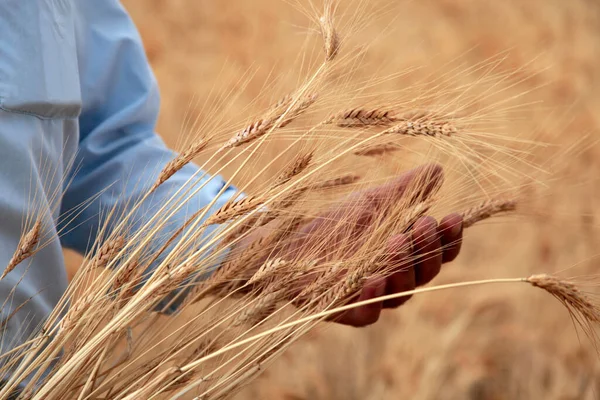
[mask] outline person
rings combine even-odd
[[[35,1],[9,0],[0,3],[0,264],[7,265],[29,220],[43,220],[43,247],[31,258],[20,264],[0,282],[0,297],[3,303],[2,351],[7,351],[29,336],[49,314],[69,284],[61,247],[69,248],[83,254],[97,237],[103,209],[124,207],[142,196],[145,186],[139,182],[153,182],[158,172],[176,154],[167,148],[155,131],[159,105],[159,90],[134,23],[118,0],[39,0]],[[462,230],[460,216],[448,215],[439,224],[431,217],[422,218],[415,225],[411,234],[393,236],[389,240],[391,252],[406,260],[405,245],[411,241],[413,255],[430,254],[388,278],[367,282],[359,300],[413,288],[428,282],[439,272],[442,263],[452,261],[459,253]],[[216,175],[187,205],[196,209],[207,205],[223,189],[215,207],[222,205],[237,192]],[[340,322],[356,327],[376,322],[382,308],[398,307],[405,300],[399,299],[354,309],[340,318]],[[167,198],[197,170],[197,166],[188,164],[155,191],[154,198],[158,203]],[[374,193],[394,193],[400,197],[406,185],[416,175],[413,171],[386,185],[366,193],[371,199]],[[442,172],[439,166],[426,166],[433,176],[441,179]],[[141,213],[135,217],[142,222],[148,216]],[[184,222],[188,211],[182,211],[180,218]]]

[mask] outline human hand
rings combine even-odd
[[[462,217],[457,214],[449,214],[438,223],[435,218],[428,216],[421,217],[415,223],[410,231],[389,237],[386,261],[393,272],[385,278],[372,278],[367,281],[356,301],[363,301],[386,295],[407,291],[428,283],[440,272],[442,265],[455,259],[459,253],[462,240]],[[387,184],[355,194],[348,199],[300,229],[297,240],[293,241],[296,251],[312,246],[311,242],[320,241],[319,247],[330,250],[338,243],[354,241],[341,238],[340,235],[358,237],[373,221],[377,209],[385,203],[399,201],[408,194],[410,185],[420,185],[426,198],[443,181],[443,171],[439,165],[426,165],[403,174]],[[336,316],[335,321],[343,324],[360,327],[376,323],[383,308],[396,308],[405,303],[410,297],[409,296],[358,307]],[[339,229],[341,221],[352,221],[350,229],[346,223],[343,229]],[[323,239],[330,243],[322,243]],[[327,233],[320,236],[319,232]]]
[[[412,198],[418,192],[421,202],[430,197],[440,186],[443,180],[443,171],[439,165],[426,165],[405,173],[383,185],[356,193],[295,231],[285,244],[269,251],[271,259],[283,254],[286,259],[315,259],[323,263],[335,259],[343,260],[351,257],[369,237],[377,218],[386,214],[394,205]],[[442,264],[455,260],[460,250],[462,239],[462,217],[457,214],[449,214],[438,223],[432,216],[419,217],[410,228],[401,233],[392,235],[387,239],[383,270],[392,271],[383,278],[372,277],[367,279],[355,301],[363,301],[386,295],[408,291],[431,281],[440,272]],[[382,309],[398,307],[406,302],[410,296],[357,307],[332,318],[335,322],[358,327],[373,324],[378,320]],[[245,239],[242,248],[268,234],[272,228],[266,227]],[[300,282],[296,290],[300,291],[313,281],[310,277]],[[257,262],[256,270],[266,260],[261,258]]]

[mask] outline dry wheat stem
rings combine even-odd
[[[527,282],[526,278],[509,278],[505,279],[498,279],[471,281],[416,289],[412,290],[379,297],[338,307],[317,313],[288,323],[282,324],[268,330],[239,341],[231,345],[224,347],[213,353],[180,368],[184,372],[195,368],[199,365],[230,351],[278,332],[310,321],[319,320],[357,307],[413,295],[461,287],[473,286],[485,284],[508,283]]]
[[[572,283],[550,275],[542,274],[540,275],[533,275],[527,278],[503,278],[471,281],[427,287],[383,296],[329,309],[288,323],[282,324],[268,330],[239,341],[223,348],[207,356],[181,367],[182,371],[190,370],[209,360],[241,346],[254,342],[262,338],[292,327],[311,321],[318,320],[349,310],[367,305],[419,294],[457,288],[490,284],[511,283],[528,283],[544,290],[572,306],[586,318],[593,322],[600,322],[598,310]]]
[[[31,229],[24,235],[20,239],[18,243],[17,248],[4,271],[0,277],[0,281],[13,270],[14,270],[16,266],[33,254],[40,239],[42,224],[41,220],[37,220]]]
[[[107,344],[102,351],[92,370],[90,375],[87,380],[84,386],[81,390],[78,400],[84,400],[90,393],[94,388],[98,373],[107,354],[109,347]]]

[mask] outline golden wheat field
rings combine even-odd
[[[339,26],[345,49],[360,49],[360,55],[347,64],[352,73],[335,83],[340,91],[347,86],[377,88],[380,92],[401,93],[403,101],[416,107],[428,106],[434,96],[438,106],[465,93],[476,97],[472,111],[489,110],[483,118],[489,131],[507,138],[529,162],[517,164],[522,182],[539,181],[538,185],[522,186],[528,200],[518,213],[481,224],[465,233],[463,249],[457,260],[444,266],[435,284],[481,279],[521,277],[542,271],[591,282],[598,274],[600,263],[600,148],[596,143],[600,134],[600,3],[592,0],[391,0],[364,0],[340,3],[337,12],[351,22]],[[541,291],[515,285],[493,285],[421,294],[396,310],[384,311],[377,325],[357,329],[325,322],[298,341],[257,379],[236,395],[235,399],[474,399],[600,399],[600,353],[559,303]],[[229,99],[239,112],[230,122],[241,124],[296,85],[310,61],[303,58],[302,51],[315,52],[306,41],[316,34],[310,12],[321,4],[315,0],[123,0],[140,31],[162,92],[162,109],[157,129],[168,145],[179,150],[188,136],[184,120],[197,119],[199,125],[213,117],[203,99]],[[365,171],[374,182],[378,176],[389,176],[419,162],[421,154],[400,154],[398,163],[385,163],[377,157],[365,163]],[[272,138],[263,157],[276,153],[286,143]],[[161,317],[157,324],[180,324],[185,317]],[[261,170],[261,160],[252,160],[247,177]],[[223,171],[225,176],[236,168],[234,164]],[[79,260],[70,255],[71,267]],[[353,99],[362,99],[358,89]],[[420,99],[418,91],[430,94]],[[447,170],[449,180],[455,171]]]

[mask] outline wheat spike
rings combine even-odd
[[[312,274],[313,278],[311,282],[302,289],[298,296],[299,299],[304,299],[313,300],[330,288],[335,282],[339,282],[343,263],[339,261],[334,262],[330,267],[322,266],[320,268],[326,267],[325,268],[324,272],[313,270],[318,263],[316,260],[306,261],[302,269],[302,275],[308,274],[308,275]]]
[[[253,275],[248,282],[248,284],[254,284],[263,280],[266,278],[271,277],[281,269],[289,264],[287,261],[280,258],[275,258],[277,259],[268,260],[264,262],[261,266]]]
[[[99,249],[92,260],[91,265],[91,269],[101,268],[105,268],[123,248],[126,242],[124,236],[117,236],[106,241]]]
[[[269,112],[276,112],[280,110],[285,110],[292,103],[294,99],[293,95],[288,94],[283,97],[275,103],[270,107]]]
[[[571,311],[575,311],[583,316],[589,322],[600,323],[600,311],[585,294],[580,291],[574,283],[564,280],[562,280],[554,276],[545,274],[538,274],[527,277],[526,281],[534,286],[542,289],[551,294],[567,307]]]
[[[394,152],[400,150],[401,146],[395,143],[383,143],[385,144],[380,144],[360,147],[354,151],[354,155],[365,156],[378,156]]]
[[[282,291],[274,291],[270,293],[263,293],[250,305],[238,314],[232,325],[234,327],[241,326],[239,325],[247,324],[254,327],[262,321],[276,310],[277,302],[282,298]]]
[[[206,146],[208,144],[208,140],[204,138],[200,138],[188,148],[166,164],[160,173],[158,178],[149,191],[152,192],[165,182],[187,164],[193,160]]]
[[[273,108],[265,115],[253,122],[226,142],[223,148],[233,148],[250,142],[266,134],[272,129],[278,129],[286,126],[306,111],[317,99],[317,94],[311,94],[297,101],[297,103],[291,107],[284,102],[280,106]]]
[[[333,14],[331,8],[332,7],[328,7],[324,15],[319,19],[319,23],[324,43],[324,47],[326,59],[326,61],[333,61],[339,52],[341,44],[340,36],[336,30],[333,21]]]
[[[33,254],[40,239],[42,224],[41,220],[37,220],[33,227],[24,235],[20,239],[18,243],[17,248],[4,271],[0,277],[0,281],[16,268],[16,266]]]
[[[489,200],[467,210],[462,213],[463,223],[463,228],[468,228],[472,226],[476,223],[489,218],[497,214],[516,210],[517,206],[517,202],[514,200]]]
[[[366,260],[347,262],[342,265],[347,272],[344,279],[340,281],[338,275],[338,282],[332,287],[323,287],[320,292],[324,294],[317,301],[316,310],[322,310],[327,309],[339,301],[346,301],[361,290],[367,279],[379,268],[386,264],[377,257],[370,260]]]
[[[321,182],[314,185],[314,189],[326,189],[338,187],[348,185],[355,183],[360,180],[360,176],[353,174],[347,174],[342,176]]]
[[[288,182],[289,180],[303,172],[309,165],[311,163],[313,156],[314,152],[308,152],[308,153],[300,155],[295,159],[293,163],[286,168],[276,180],[273,185],[275,187],[279,186]]]
[[[203,225],[204,226],[223,223],[233,218],[240,216],[249,212],[260,206],[265,201],[254,196],[248,196],[241,199],[233,201],[229,201],[213,214],[207,218]]]
[[[322,123],[324,125],[333,124],[340,127],[349,128],[363,128],[373,126],[389,126],[398,121],[398,120],[393,111],[376,108],[374,109],[354,108],[338,112],[332,115]]]
[[[385,134],[396,134],[414,136],[423,136],[440,137],[444,136],[449,137],[457,133],[457,130],[455,126],[448,122],[437,121],[435,120],[430,120],[423,118],[424,119],[412,120],[405,120],[388,129],[383,132]]]
[[[83,298],[78,300],[71,306],[66,314],[63,318],[60,323],[60,329],[66,330],[73,326],[73,324],[81,319],[81,314],[89,309],[90,305],[94,302],[95,295],[96,294],[92,293],[87,295]]]

